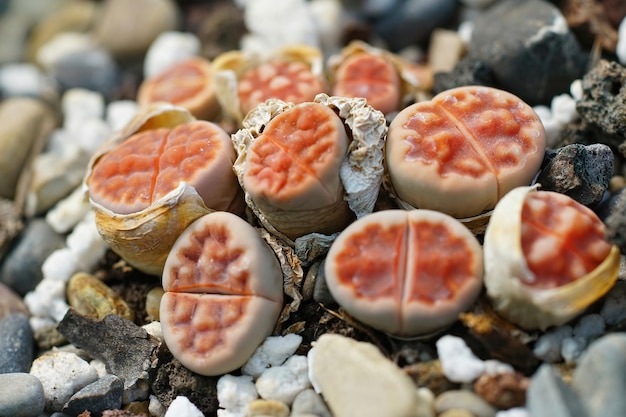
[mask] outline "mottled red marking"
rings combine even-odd
[[[201,292],[223,294],[236,294],[241,295],[252,294],[249,287],[250,273],[250,266],[242,248],[233,245],[231,233],[225,225],[208,223],[203,229],[194,231],[188,240],[188,245],[179,248],[176,255],[182,265],[171,268],[170,274],[173,278],[167,291],[186,292]]]
[[[149,101],[154,102],[163,101],[175,104],[180,104],[195,96],[204,89],[208,81],[206,72],[201,69],[196,61],[190,60],[178,64],[155,77],[151,82],[151,89],[149,95]]]
[[[251,298],[247,296],[224,296],[205,294],[201,295],[195,294],[176,293],[170,295],[174,301],[170,313],[167,318],[169,322],[169,326],[177,329],[176,333],[179,337],[177,342],[181,347],[197,356],[203,356],[227,344],[228,329],[236,324],[245,315],[248,304]]]
[[[445,177],[452,173],[460,174],[474,178],[478,178],[488,173],[489,167],[467,140],[465,136],[440,109],[430,103],[423,103],[417,113],[404,124],[404,128],[415,132],[404,139],[409,147],[405,157],[408,160],[419,160],[426,164],[437,163],[439,176]]]
[[[337,96],[350,97],[364,97],[370,105],[384,113],[389,113],[398,109],[400,101],[400,79],[393,64],[383,57],[366,53],[359,53],[349,57],[341,64],[336,73],[336,80],[332,94]]]
[[[238,82],[238,95],[244,114],[259,104],[271,98],[279,99],[287,102],[300,103],[312,101],[317,94],[325,91],[325,85],[321,80],[313,75],[309,66],[300,62],[273,61],[263,63],[245,72]]]
[[[527,285],[538,288],[553,288],[572,282],[595,269],[609,254],[611,246],[604,238],[604,226],[600,219],[590,210],[569,197],[557,193],[540,191],[528,194],[524,202],[522,213],[522,249],[528,266],[536,278],[535,282],[526,282]]]
[[[423,304],[433,304],[439,301],[452,299],[460,288],[464,286],[468,281],[475,279],[474,254],[465,240],[454,234],[443,224],[425,221],[409,222],[409,239],[407,252],[415,255],[415,261],[407,266],[407,273],[405,289],[405,302],[418,301]]]
[[[312,103],[293,108],[275,117],[267,126],[262,135],[257,138],[248,149],[247,164],[245,175],[247,181],[254,183],[258,192],[267,196],[275,201],[288,200],[293,196],[294,190],[301,189],[304,182],[324,183],[320,180],[326,170],[337,163],[338,158],[344,158],[338,153],[341,146],[337,143],[340,133],[337,129],[337,117],[331,110],[320,104]]]
[[[387,225],[369,225],[357,233],[351,234],[344,243],[341,251],[336,257],[336,272],[337,278],[341,285],[351,288],[354,292],[356,297],[366,299],[394,298],[399,301],[405,273],[405,234],[406,224]]]
[[[180,125],[172,129],[163,128],[144,131],[134,135],[103,156],[95,165],[88,182],[91,198],[119,213],[124,213],[140,211],[178,186],[181,181],[192,183],[202,169],[211,165],[222,148],[222,143],[218,137],[218,133],[212,125],[200,121]]]
[[[406,155],[407,159],[419,159],[427,163],[437,163],[440,175],[444,176],[451,172],[472,177],[477,177],[489,171],[497,175],[504,169],[521,165],[528,154],[537,151],[537,140],[542,128],[540,122],[532,110],[520,100],[511,96],[484,89],[455,89],[452,93],[446,92],[440,94],[428,102],[420,103],[415,112],[403,125],[404,128],[415,132],[407,135],[404,139],[409,146]]]
[[[454,298],[458,290],[475,277],[474,253],[465,240],[453,234],[446,225],[427,221],[410,222],[406,224],[369,224],[357,233],[352,233],[349,238],[343,242],[342,249],[335,258],[337,280],[343,286],[351,288],[356,298],[378,300],[385,298],[394,298],[399,304],[417,301],[423,304],[433,304],[437,302]]]

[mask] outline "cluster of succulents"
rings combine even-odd
[[[620,252],[605,241],[602,222],[589,210],[568,197],[540,190],[531,184],[540,169],[546,147],[544,128],[532,108],[511,93],[489,87],[467,86],[445,91],[426,101],[417,99],[428,78],[399,57],[360,42],[351,44],[324,65],[320,51],[310,47],[291,47],[265,57],[229,51],[211,62],[198,58],[184,61],[143,83],[139,93],[140,113],[93,156],[84,184],[96,214],[98,230],[112,249],[136,269],[162,278],[161,322],[167,346],[184,365],[201,374],[217,375],[239,368],[289,308],[297,308],[299,279],[310,262],[325,257],[324,275],[334,299],[357,320],[396,337],[423,337],[448,326],[477,299],[484,285],[498,312],[524,329],[544,328],[568,321],[608,291],[617,278]],[[295,301],[284,307],[283,290]],[[390,208],[376,204],[382,199],[392,202]],[[475,235],[484,235],[483,246]]]

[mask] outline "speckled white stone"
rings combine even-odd
[[[486,367],[484,362],[474,355],[463,339],[452,335],[446,335],[437,340],[436,345],[437,351],[441,364],[444,375],[452,382],[464,383],[468,383],[473,381],[485,371]]]
[[[168,31],[160,34],[153,42],[150,46],[146,54],[144,62],[144,77],[146,78],[155,76],[167,69],[176,63],[186,59],[200,54],[201,44],[199,40],[194,34],[174,31]]]
[[[218,410],[218,415],[240,416],[245,417],[247,413],[247,408],[249,403],[258,398],[258,394],[254,383],[251,376],[247,375],[235,376],[227,374],[219,378],[217,385],[217,395],[219,406],[225,410]]]
[[[202,412],[185,396],[177,396],[172,402],[165,413],[165,417],[204,417]]]
[[[167,411],[165,407],[158,399],[155,395],[151,394],[149,398],[149,402],[148,409],[150,413],[151,416],[156,417],[164,417],[164,416],[166,412]]]
[[[30,370],[30,374],[38,378],[41,382],[43,387],[46,404],[46,409],[50,411],[58,411],[62,410],[63,406],[71,397],[75,393],[90,383],[95,382],[98,378],[98,372],[84,360],[74,353],[57,351],[42,356],[34,360]]]
[[[120,100],[109,103],[106,110],[106,120],[113,132],[119,131],[134,117],[138,110],[138,106],[136,102],[131,100]]]
[[[282,365],[288,358],[296,352],[302,341],[302,336],[290,333],[284,336],[273,336],[267,337],[263,344],[260,345],[242,368],[242,373],[255,377],[259,376],[269,367]]]
[[[616,48],[616,54],[620,63],[623,65],[626,65],[626,17],[621,22],[618,28],[618,40]]]
[[[262,398],[269,400],[275,400],[290,405],[298,394],[311,386],[308,376],[308,365],[306,356],[298,355],[291,356],[282,366],[268,368],[256,381],[256,387],[259,394]]]

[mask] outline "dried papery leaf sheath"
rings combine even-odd
[[[212,68],[210,62],[203,58],[194,57],[175,64],[161,73],[145,80],[140,86],[137,96],[137,102],[144,106],[150,103],[161,102],[166,102],[181,106],[187,109],[197,118],[207,120],[213,120],[219,113],[220,109],[213,86]]]
[[[470,86],[457,88],[440,93],[430,101],[417,103],[402,110],[390,125],[386,147],[386,164],[393,191],[399,199],[413,207],[431,209],[444,212],[458,218],[475,216],[492,209],[500,198],[515,187],[530,184],[540,167],[545,149],[545,133],[540,120],[532,108],[510,93],[487,87]]]
[[[234,153],[227,134],[211,123],[196,121],[186,109],[168,104],[158,103],[141,110],[126,127],[109,139],[96,153],[91,160],[83,184],[96,215],[96,224],[99,232],[110,247],[130,264],[148,274],[160,275],[167,255],[175,240],[192,221],[214,209],[231,210],[240,213],[244,207],[242,192],[231,169]],[[197,155],[191,152],[202,152]]]
[[[347,151],[349,140],[346,134],[342,120],[328,107],[318,103],[303,103],[283,112],[272,119],[247,150],[246,166],[243,176],[243,186],[259,208],[282,233],[292,238],[315,232],[329,234],[339,231],[349,223],[353,218],[343,197],[344,192],[339,173]]]
[[[332,95],[350,97],[364,97],[371,106],[385,114],[398,110],[401,96],[401,80],[393,64],[382,56],[363,52],[349,56],[340,64],[335,74],[335,81],[332,91]]]
[[[530,187],[518,187],[507,194],[496,206],[485,235],[485,282],[488,294],[498,312],[511,321],[527,329],[545,328],[567,322],[605,294],[616,281],[620,262],[619,250],[604,239],[604,226],[593,212],[567,196],[551,192],[537,191]]]
[[[205,375],[218,375],[230,372],[242,366],[262,341],[271,333],[282,307],[282,273],[277,259],[255,229],[239,217],[227,212],[213,212],[193,222],[176,241],[166,261],[163,273],[163,286],[165,293],[161,301],[160,314],[165,342],[172,353],[183,365],[197,373]]]
[[[483,264],[482,251],[478,242],[471,232],[455,219],[442,213],[428,210],[385,210],[368,215],[358,220],[345,229],[336,239],[328,253],[325,264],[325,272],[329,289],[339,304],[356,318],[367,324],[396,336],[409,337],[431,333],[454,322],[460,312],[468,308],[478,295],[482,287]]]

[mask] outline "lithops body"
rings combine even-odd
[[[517,186],[530,185],[542,162],[545,149],[545,133],[540,120],[532,108],[510,93],[489,87],[468,86],[442,92],[427,102],[420,102],[403,109],[390,124],[386,146],[386,165],[393,192],[404,205],[441,211],[457,218],[468,218],[491,210],[506,193]]]
[[[144,107],[150,103],[165,102],[183,107],[190,111],[196,118],[206,120],[214,120],[220,112],[220,108],[213,85],[213,77],[211,63],[206,59],[199,57],[193,57],[177,63],[160,73],[143,81],[138,91],[137,102]]]
[[[497,311],[504,317],[526,329],[544,329],[553,325],[560,325],[570,320],[606,293],[617,279],[620,261],[619,250],[604,239],[604,225],[591,210],[565,195],[544,191],[536,191],[531,187],[518,187],[507,194],[497,205],[491,217],[485,236],[484,246],[485,258],[485,285]]]
[[[337,54],[329,57],[327,65],[332,94],[336,96],[351,97],[364,97],[371,106],[387,115],[404,107],[407,103],[414,101],[417,93],[427,91],[431,86],[424,78],[425,74],[420,75],[416,65],[386,50],[378,48],[361,41],[352,41]]]
[[[167,105],[156,105],[138,116],[119,135],[112,138],[92,159],[85,181],[85,185],[96,214],[96,221],[99,231],[110,247],[132,265],[149,274],[160,274],[169,249],[178,235],[194,220],[212,210],[223,210],[242,213],[244,205],[241,190],[231,168],[235,155],[229,136],[215,124],[196,120],[184,109]]]
[[[472,304],[482,289],[483,265],[482,250],[474,235],[458,221],[443,213],[427,210],[385,210],[370,214],[353,223],[341,233],[330,248],[325,264],[325,274],[329,289],[338,303],[357,319],[375,328],[399,337],[413,337],[435,332],[454,322],[459,314]]]
[[[326,92],[327,88],[322,65],[323,57],[319,49],[304,45],[295,45],[280,49],[268,56],[262,57],[256,54],[234,51],[227,52],[217,57],[213,62],[212,66],[216,74],[215,88],[218,94],[218,98],[227,116],[241,122],[248,112],[261,103],[269,99],[278,99],[286,102],[297,103],[312,101],[317,94]]]
[[[246,201],[267,229],[289,240],[294,240],[313,233],[329,235],[339,232],[354,219],[372,211],[382,178],[382,148],[386,127],[382,113],[373,109],[362,99],[335,98],[321,95],[315,101],[295,105],[276,100],[270,100],[251,112],[244,122],[244,128],[232,136],[238,155],[235,170],[246,193]]]
[[[227,212],[215,212],[200,218],[190,225],[174,244],[165,264],[162,281],[165,292],[161,302],[160,315],[164,339],[171,352],[186,367],[197,373],[205,375],[218,375],[230,372],[243,365],[262,341],[271,334],[282,307],[282,275],[278,261],[269,247],[254,228],[239,217]]]

